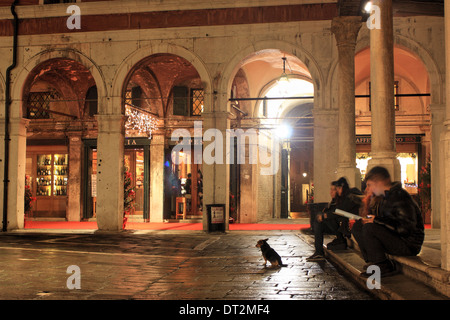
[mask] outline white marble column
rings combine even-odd
[[[124,125],[126,117],[122,115],[95,115],[98,123],[97,154],[98,159],[97,166],[97,218],[98,230],[103,231],[118,231],[122,230],[123,218],[124,190],[124,181],[123,177],[124,171]]]
[[[164,134],[154,134],[153,133],[150,148],[150,204],[149,208],[150,218],[150,222],[163,222],[164,187]]]
[[[441,191],[440,185],[441,175],[440,171],[439,150],[441,136],[444,131],[445,108],[445,104],[430,104],[431,114],[431,157],[432,161],[431,170],[431,206],[432,210],[431,215],[431,227],[439,229],[441,226],[441,210],[440,205]]]
[[[81,167],[83,144],[81,137],[81,134],[70,134],[68,138],[69,142],[69,172],[68,176],[67,197],[67,204],[66,217],[67,221],[81,221],[81,181],[82,171]]]
[[[336,180],[337,169],[338,139],[338,114],[337,110],[323,109],[315,107],[313,111],[314,123],[314,202],[329,202],[330,198],[329,191],[331,182]]]
[[[226,159],[226,130],[230,128],[230,122],[228,118],[228,114],[227,107],[228,103],[227,98],[227,93],[216,93],[214,97],[214,104],[211,111],[204,112],[202,116],[204,137],[203,148],[203,163],[202,167],[203,171],[203,230],[208,231],[207,209],[206,205],[215,204],[225,204],[225,230],[228,230],[229,218],[229,177],[230,173],[229,166]],[[206,163],[205,156],[211,153],[207,151],[212,149],[215,148],[215,154],[222,150],[222,160],[216,157],[219,163]],[[223,141],[215,140],[213,136],[210,141],[205,141],[205,134],[210,129],[217,130],[223,137]]]
[[[367,170],[375,166],[383,166],[389,171],[393,180],[400,181],[400,164],[396,156],[395,129],[394,87],[393,24],[392,0],[373,0],[372,5],[380,7],[380,21],[379,26],[370,30],[370,56],[371,104],[372,124],[371,153],[372,159],[368,161],[368,166]]]
[[[258,218],[258,196],[259,166],[256,164],[250,164],[250,150],[255,149],[253,150],[257,150],[258,146],[257,144],[250,146],[251,141],[248,141],[245,146],[245,163],[240,164],[240,219],[239,223],[256,223]]]
[[[450,270],[450,3],[445,0],[445,38],[446,80],[446,98],[445,119],[443,133],[441,136],[440,147],[440,160],[441,190],[440,195],[441,199],[440,203],[441,219],[441,267],[446,270]]]
[[[9,161],[8,193],[7,222],[7,230],[24,229],[24,203],[25,181],[26,157],[26,128],[29,122],[29,120],[22,118],[11,118],[10,123]],[[1,147],[4,149],[4,128],[0,138],[3,143]],[[4,162],[4,154],[2,149],[2,159]],[[3,119],[2,124],[3,129],[5,124]]]
[[[337,177],[346,177],[351,186],[360,188],[361,184],[361,177],[359,169],[356,166],[356,142],[355,119],[355,49],[357,37],[362,24],[361,17],[347,16],[333,18],[331,29],[335,36],[338,50],[338,87],[339,92],[338,96],[339,112],[339,143],[338,162]]]

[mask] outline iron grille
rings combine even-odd
[[[194,116],[201,116],[201,115],[203,111],[204,95],[204,91],[201,89],[191,89],[191,94],[192,102],[191,100],[192,105],[191,110],[191,115]]]
[[[27,110],[27,119],[50,119],[50,113],[46,111],[51,109],[50,108],[51,92],[31,92],[28,97]]]

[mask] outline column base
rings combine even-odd
[[[396,153],[386,153],[384,154],[372,155],[372,159],[368,160],[367,173],[372,168],[376,166],[381,166],[387,169],[391,176],[392,181],[401,181],[401,173],[400,162],[396,157]]]

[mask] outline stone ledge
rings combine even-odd
[[[398,262],[402,267],[402,273],[409,277],[417,280],[433,288],[445,296],[450,297],[450,272],[435,266],[431,266],[422,260],[419,256],[411,257],[389,256],[394,260]]]
[[[389,257],[399,263],[401,267],[401,272],[405,275],[426,285],[434,289],[441,294],[450,297],[450,272],[440,268],[440,259],[436,259],[436,255],[440,256],[440,252],[441,251],[424,246],[418,256],[412,256],[406,257],[389,255]],[[359,248],[356,240],[352,237],[349,245],[359,254]],[[430,261],[425,261],[422,256],[428,260]]]

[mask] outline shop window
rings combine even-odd
[[[395,111],[398,111],[399,109],[399,97],[397,96],[399,93],[399,81],[394,81],[394,107]],[[371,111],[371,83],[370,81],[368,86],[369,94],[369,111]]]
[[[418,154],[414,152],[410,153],[397,153],[397,158],[400,162],[401,178],[402,187],[406,189],[410,194],[417,194],[418,168]],[[361,178],[364,180],[366,173],[367,173],[368,161],[373,158],[368,153],[356,153],[356,167],[360,170],[361,174]]]
[[[132,93],[131,89],[128,89],[125,93],[125,105],[132,105]]]
[[[50,110],[50,102],[53,95],[49,92],[31,92],[28,97],[27,106],[27,119],[49,119],[51,114],[47,111]]]
[[[204,106],[204,91],[201,89],[191,89],[191,116],[201,116]]]
[[[68,154],[41,154],[37,156],[37,176],[36,180],[37,184],[36,196],[67,196],[68,170]]]
[[[96,86],[92,86],[87,92],[86,97],[87,111],[89,116],[92,117],[96,114],[97,114],[98,104],[98,97],[97,88]]]
[[[141,104],[142,90],[140,86],[136,86],[126,90],[125,95],[125,104],[128,105],[135,107],[141,107]]]
[[[136,86],[131,89],[131,99],[133,106],[140,107],[141,107],[141,104],[142,90],[140,86]]]

